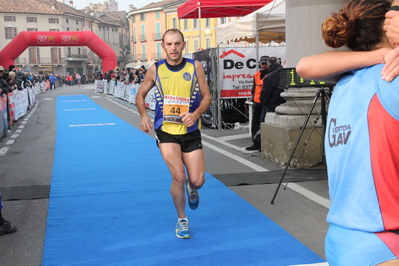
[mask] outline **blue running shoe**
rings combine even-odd
[[[175,230],[176,234],[177,237],[183,239],[188,239],[192,237],[191,233],[189,229],[188,221],[183,219],[177,222]]]
[[[197,209],[199,204],[199,194],[197,190],[195,189],[191,189],[189,184],[189,180],[187,178],[186,183],[186,190],[188,198],[188,203],[189,207],[193,210]]]

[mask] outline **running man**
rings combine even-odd
[[[153,125],[146,111],[145,104],[145,98],[149,91],[156,85],[156,107],[154,121],[154,126],[158,146],[164,160],[172,175],[172,181],[170,192],[177,211],[178,219],[175,230],[177,238],[192,238],[189,226],[189,222],[185,213],[185,197],[184,186],[185,184],[189,207],[194,210],[198,207],[199,201],[198,191],[203,185],[205,181],[205,164],[201,141],[200,124],[200,115],[210,107],[212,99],[202,66],[199,61],[183,58],[182,53],[186,45],[183,34],[179,30],[169,29],[164,34],[162,40],[162,47],[166,54],[166,58],[156,63],[149,68],[142,85],[139,89],[136,98],[136,104],[141,117],[141,129],[148,134],[152,131]],[[187,179],[185,169],[187,170],[188,177]]]

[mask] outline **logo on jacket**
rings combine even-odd
[[[346,125],[337,125],[337,119],[335,118],[331,118],[328,127],[328,133],[327,131],[329,146],[332,147],[336,147],[340,145],[344,145],[348,143],[349,138],[351,134],[351,128],[350,124]]]

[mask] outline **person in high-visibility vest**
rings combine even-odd
[[[253,140],[260,127],[261,120],[261,115],[263,106],[260,100],[260,96],[263,86],[263,80],[266,75],[267,71],[269,68],[267,63],[268,63],[269,56],[262,56],[259,62],[260,66],[260,70],[255,73],[253,82],[254,82],[252,93],[252,99],[253,103],[252,107],[251,133],[252,138]],[[258,143],[253,143],[252,146],[246,147],[246,150],[258,150],[261,148]]]

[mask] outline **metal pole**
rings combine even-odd
[[[259,32],[257,28],[256,31],[256,58],[257,62],[259,62],[259,58],[260,60],[259,53]],[[258,13],[256,13],[255,16],[256,22],[258,21],[257,19]],[[257,69],[260,69],[260,67],[259,63],[256,65],[258,66]],[[256,24],[257,26],[257,23]]]
[[[201,18],[201,8],[200,4],[201,5],[200,1],[198,1],[198,9],[199,25],[199,39],[200,41],[199,48],[202,48],[202,33]]]
[[[217,88],[217,106],[218,130],[221,130],[221,92],[221,83],[222,85],[221,79],[222,81],[221,73],[219,73],[219,66],[220,60],[219,62],[220,54],[220,48],[218,44],[217,51],[217,69],[218,73],[217,80],[218,81]]]
[[[271,204],[274,204],[274,202],[280,187],[283,181],[287,171],[298,147],[300,141],[305,130],[309,120],[312,114],[312,112],[316,104],[318,99],[321,94],[323,89],[319,89],[316,94],[313,101],[312,105],[310,108],[303,125],[301,131],[295,144],[291,154],[287,162],[284,170],[276,190],[272,199]]]

